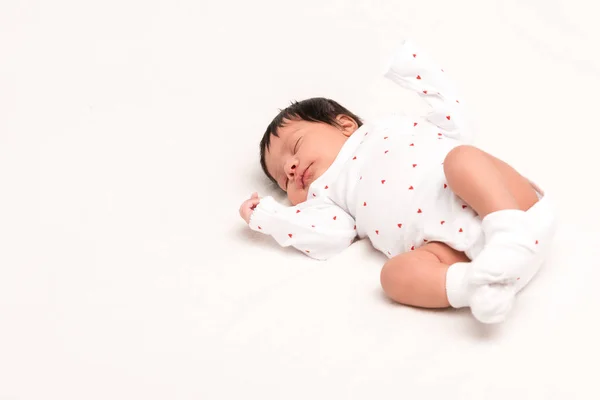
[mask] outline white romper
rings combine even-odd
[[[385,76],[400,85],[416,92],[433,108],[425,117],[392,116],[366,123],[349,137],[329,169],[309,186],[308,200],[293,207],[281,205],[269,196],[262,199],[251,216],[250,225],[252,229],[272,236],[281,246],[293,246],[314,259],[326,259],[342,251],[356,239],[368,237],[374,247],[390,258],[401,253],[413,250],[431,241],[442,242],[455,249],[464,252],[472,259],[481,249],[484,243],[480,219],[473,210],[451,191],[445,180],[443,161],[450,150],[462,144],[467,130],[461,105],[443,71],[409,41],[405,41],[398,49]]]

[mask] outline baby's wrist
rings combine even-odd
[[[255,213],[255,208],[251,209],[246,219],[246,221],[249,227],[251,225],[253,217]]]

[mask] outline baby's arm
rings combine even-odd
[[[402,43],[394,54],[390,66],[384,76],[401,86],[415,92],[432,107],[432,111],[425,117],[428,121],[436,125],[447,136],[469,142],[471,138],[468,126],[465,119],[463,110],[464,102],[458,98],[457,92],[453,84],[442,69],[423,51],[417,48],[412,42],[407,40]]]
[[[271,196],[259,199],[253,195],[251,199],[245,202],[240,210],[240,214],[248,222],[251,229],[271,236],[283,247],[292,246],[314,259],[324,260],[339,253],[350,245],[356,236],[355,224],[354,219],[338,206],[323,199],[312,199],[293,207],[287,207],[277,203]]]

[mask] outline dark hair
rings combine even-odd
[[[362,120],[357,116],[344,107],[332,100],[324,98],[311,98],[299,102],[293,101],[290,106],[280,111],[267,128],[260,143],[260,161],[263,171],[272,182],[277,183],[267,170],[265,159],[265,152],[270,148],[271,135],[278,137],[278,129],[285,125],[285,120],[302,120],[312,122],[321,122],[336,127],[340,127],[336,119],[338,115],[342,114],[354,119],[359,128],[363,124]]]

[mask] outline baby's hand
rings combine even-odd
[[[251,198],[243,202],[241,206],[239,211],[240,215],[248,225],[249,221],[250,223],[250,217],[253,211],[258,204],[259,204],[260,200],[257,193],[256,192],[252,194]]]

